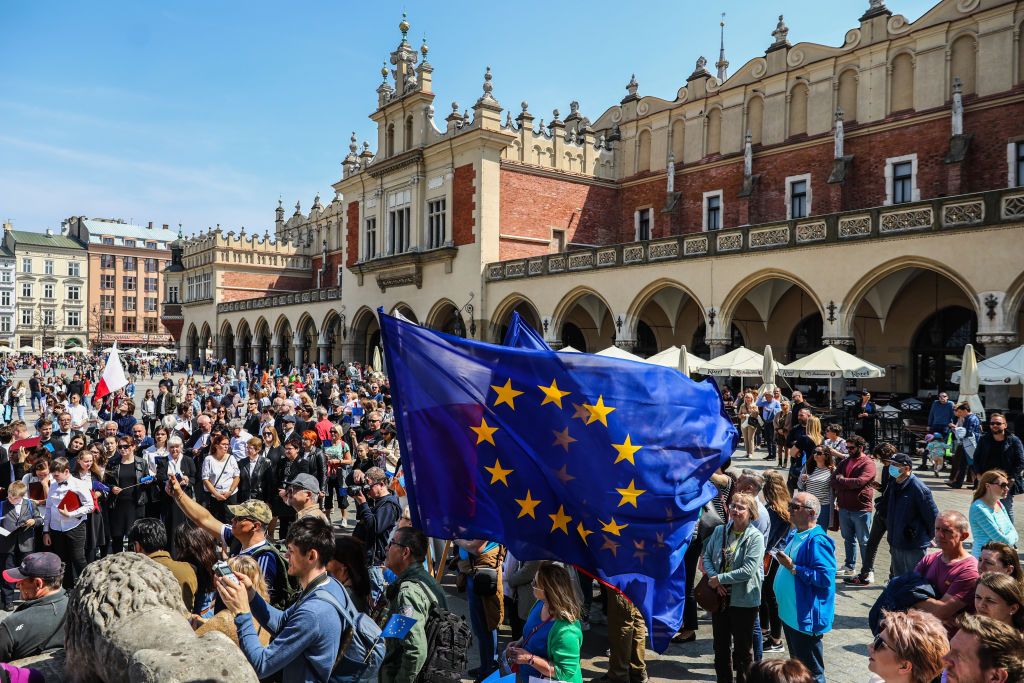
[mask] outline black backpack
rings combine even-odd
[[[272,553],[277,566],[274,585],[269,587],[273,592],[274,598],[272,605],[279,609],[284,609],[294,603],[301,590],[295,578],[289,575],[287,561],[275,545],[269,541],[252,553],[251,557],[256,560],[265,553]]]
[[[416,581],[435,601],[431,607],[425,627],[425,633],[427,640],[427,657],[414,683],[453,683],[461,681],[468,666],[468,650],[472,643],[472,632],[465,618],[452,612],[441,605],[431,587],[422,582]]]

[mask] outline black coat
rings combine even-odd
[[[109,499],[111,508],[129,501],[134,505],[138,506],[145,505],[149,499],[149,490],[152,484],[140,484],[118,495],[110,494]],[[104,483],[110,486],[119,486],[117,476],[122,459],[119,455],[115,455],[108,462],[104,472]],[[136,482],[140,482],[142,478],[148,476],[148,468],[143,458],[136,457],[134,461]]]
[[[269,505],[278,494],[277,482],[273,463],[265,457],[260,456],[254,461],[247,457],[239,462],[240,478],[237,500],[241,502],[252,499],[262,500]]]

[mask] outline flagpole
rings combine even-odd
[[[440,583],[443,576],[446,562],[451,546],[452,542],[449,538],[445,543],[443,550],[434,569],[434,577],[436,582]]]

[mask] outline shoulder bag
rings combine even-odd
[[[711,614],[715,614],[722,613],[728,606],[729,601],[728,596],[723,596],[715,589],[710,586],[708,574],[702,574],[700,580],[694,589],[694,597],[698,605]],[[723,525],[723,530],[721,546],[721,561],[720,568],[724,567],[725,559],[725,528]]]

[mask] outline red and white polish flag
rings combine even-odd
[[[128,381],[123,368],[117,347],[115,342],[108,356],[105,367],[100,380],[96,387],[95,398],[101,398],[109,394],[117,391],[126,386]]]

